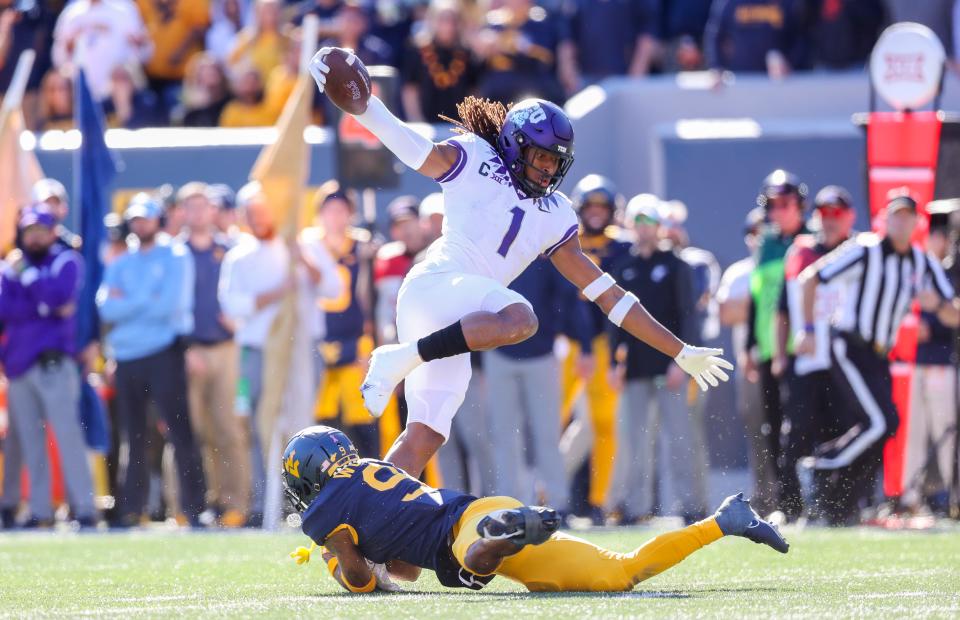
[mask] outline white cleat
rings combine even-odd
[[[379,418],[385,409],[397,385],[413,370],[422,363],[418,352],[416,342],[411,343],[393,344],[380,346],[373,351],[369,368],[360,389],[366,409],[374,417]]]

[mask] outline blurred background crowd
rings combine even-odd
[[[273,125],[294,85],[299,54],[300,26],[306,14],[319,17],[322,44],[354,48],[364,64],[395,67],[403,86],[394,102],[407,120],[435,122],[438,115],[455,115],[455,104],[471,92],[506,103],[531,94],[560,103],[583,88],[608,76],[632,76],[706,69],[767,74],[779,79],[793,71],[861,69],[883,25],[899,21],[921,22],[935,31],[952,57],[959,16],[953,0],[627,0],[434,0],[301,0],[75,0],[0,0],[0,94],[7,89],[17,56],[27,48],[39,54],[28,85],[27,124],[33,130],[72,128],[71,81],[78,67],[84,69],[112,127],[134,128],[151,126],[228,127]],[[314,120],[323,125],[331,111],[317,95]]]
[[[258,181],[238,189],[198,182],[135,195],[123,211],[106,216],[105,272],[96,297],[103,335],[80,351],[75,344],[77,296],[83,285],[82,240],[60,224],[70,208],[66,191],[56,180],[43,179],[19,217],[19,248],[8,257],[0,291],[9,417],[3,445],[3,494],[0,500],[4,526],[49,527],[55,515],[91,527],[105,514],[115,528],[168,519],[195,526],[264,526],[275,526],[280,512],[270,512],[272,465],[263,458],[272,433],[256,421],[270,367],[264,367],[272,325],[288,292],[294,288],[310,356],[299,368],[308,378],[311,406],[286,422],[292,430],[318,420],[345,429],[364,456],[381,457],[401,430],[405,411],[402,387],[384,417],[374,420],[363,408],[359,388],[373,344],[396,341],[395,310],[400,281],[442,231],[442,195],[393,199],[385,237],[362,225],[356,195],[332,180],[320,186],[311,204],[311,223],[290,246],[278,234],[279,223]],[[657,515],[677,515],[690,522],[705,516],[712,477],[704,422],[710,413],[705,396],[670,359],[619,331],[544,259],[536,261],[510,286],[531,301],[541,323],[537,335],[522,343],[473,356],[474,376],[449,440],[425,473],[428,482],[488,495],[508,495],[561,508],[572,523],[637,524]],[[728,431],[748,438],[751,486],[758,509],[789,523],[798,519],[847,526],[876,516],[877,487],[851,488],[836,505],[803,474],[802,460],[821,442],[844,430],[844,407],[820,356],[798,356],[786,339],[804,325],[796,310],[797,264],[835,249],[852,235],[856,209],[846,189],[828,185],[811,198],[797,176],[779,169],[763,180],[756,207],[744,215],[744,259],[722,271],[711,253],[696,246],[686,233],[687,206],[644,193],[625,201],[611,181],[596,174],[580,179],[571,196],[581,222],[580,242],[589,255],[639,297],[653,315],[689,343],[712,341],[724,325],[733,329],[739,423]],[[904,466],[905,492],[888,505],[909,515],[946,514],[955,480],[955,332],[928,312],[922,316],[910,429]],[[931,216],[929,248],[948,267],[952,265],[951,205]],[[108,406],[104,422],[77,415],[78,369]],[[829,324],[848,290],[817,300],[817,323]],[[844,480],[844,469],[828,473]]]
[[[403,388],[382,419],[368,417],[358,393],[371,349],[395,340],[395,301],[403,277],[442,230],[442,195],[402,196],[391,201],[378,229],[358,194],[330,179],[311,195],[308,226],[293,245],[284,239],[276,208],[258,182],[234,188],[201,180],[138,193],[106,216],[104,242],[92,250],[70,223],[71,195],[56,179],[42,179],[19,208],[16,247],[5,258],[0,293],[5,408],[0,511],[3,528],[48,528],[58,521],[126,527],[163,520],[196,527],[275,527],[280,520],[278,464],[269,461],[276,430],[256,418],[270,391],[269,340],[292,290],[309,352],[294,365],[311,404],[297,412],[285,434],[318,420],[345,429],[365,456],[382,456],[404,426]],[[732,330],[738,421],[722,431],[747,440],[748,478],[712,467],[707,434],[710,403],[669,359],[618,331],[544,260],[537,261],[510,286],[531,301],[541,322],[538,333],[524,343],[473,356],[474,376],[449,440],[424,474],[429,483],[558,507],[573,524],[638,524],[660,514],[695,521],[732,485],[745,485],[761,514],[833,525],[855,525],[885,509],[913,516],[946,514],[956,500],[956,333],[930,313],[921,316],[911,416],[917,416],[906,442],[903,495],[884,499],[876,486],[857,487],[842,468],[820,481],[802,464],[818,443],[846,429],[824,366],[797,363],[789,335],[805,328],[791,300],[801,258],[830,251],[871,223],[854,219],[865,211],[842,186],[809,189],[797,176],[779,169],[759,180],[756,207],[743,211],[743,259],[725,268],[687,232],[687,219],[712,217],[708,208],[643,193],[626,199],[608,178],[588,174],[569,192],[581,221],[580,241],[586,252],[639,298],[654,316],[690,344],[707,343]],[[456,115],[455,104],[470,93],[508,102],[527,94],[562,101],[603,78],[695,70],[764,74],[778,80],[792,71],[861,70],[882,26],[905,18],[930,25],[951,53],[958,1],[869,0],[610,0],[450,2],[79,0],[68,3],[0,0],[0,92],[7,89],[20,51],[38,52],[23,105],[28,127],[43,132],[77,125],[73,83],[78,68],[111,128],[273,126],[296,85],[300,61],[298,24],[309,14],[319,17],[322,42],[354,48],[365,64],[393,66],[401,79],[395,108],[414,122]],[[956,235],[950,225],[951,203],[931,212],[929,249],[952,270]],[[321,95],[314,97],[313,120],[321,125],[332,116]],[[96,322],[83,315],[82,294],[96,290]],[[829,486],[848,489],[842,503],[819,494]],[[837,299],[816,314],[829,324]],[[88,323],[98,325],[88,339],[76,338]],[[91,250],[105,266],[102,274],[89,260]]]

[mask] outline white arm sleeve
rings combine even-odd
[[[413,130],[406,124],[392,114],[378,97],[371,95],[366,112],[355,117],[364,127],[370,131],[402,162],[413,170],[418,170],[424,163],[434,148],[434,143]]]

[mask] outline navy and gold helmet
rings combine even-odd
[[[756,201],[758,206],[764,209],[768,208],[769,201],[774,197],[791,194],[796,195],[801,207],[805,207],[805,202],[808,191],[807,185],[801,181],[797,175],[783,169],[777,169],[772,172],[764,179]]]
[[[359,453],[349,438],[340,430],[328,426],[316,425],[301,430],[290,439],[283,453],[283,471],[284,491],[294,508],[299,512],[305,511],[336,470],[346,463],[359,461]]]
[[[614,183],[607,177],[597,174],[589,174],[580,180],[573,189],[570,197],[574,210],[578,212],[585,204],[594,202],[605,204],[610,208],[612,214],[624,207],[624,198],[618,191]]]

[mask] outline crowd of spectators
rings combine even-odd
[[[409,0],[398,2],[351,0],[0,0],[0,94],[6,90],[19,54],[29,48],[37,52],[25,109],[31,130],[63,129],[70,126],[69,84],[79,68],[85,72],[94,96],[105,105],[111,127],[133,128],[149,126],[230,127],[273,125],[292,89],[298,63],[301,24],[307,14],[319,17],[321,44],[353,48],[365,64],[395,67],[401,85],[393,103],[408,120],[435,122],[439,115],[455,115],[455,104],[468,94],[478,94],[507,103],[532,94],[560,103],[584,87],[610,76],[632,76],[709,69],[783,77],[792,71],[861,69],[883,25],[897,21],[918,21],[934,28],[953,58],[954,21],[960,14],[953,0],[501,0]],[[315,103],[316,121],[323,124],[331,111],[319,94]]]
[[[278,521],[279,489],[269,461],[275,429],[258,421],[271,328],[285,298],[295,289],[309,354],[298,362],[311,403],[283,434],[316,420],[342,426],[366,456],[382,456],[402,428],[405,406],[401,389],[381,420],[366,415],[358,392],[373,345],[395,341],[396,299],[403,277],[442,230],[442,196],[400,197],[388,206],[388,239],[362,226],[355,196],[330,180],[315,195],[312,226],[292,246],[280,238],[274,212],[256,182],[237,190],[198,182],[136,195],[121,213],[108,216],[107,268],[96,303],[104,329],[101,347],[77,351],[73,338],[78,292],[85,276],[77,237],[63,227],[69,201],[64,187],[50,178],[39,183],[19,219],[18,249],[6,258],[0,292],[9,416],[2,443],[4,464],[0,514],[4,526],[48,527],[54,520],[53,473],[62,477],[70,516],[83,528],[104,517],[116,528],[165,517],[195,526],[274,526]],[[471,92],[507,102],[531,93],[559,101],[604,77],[702,69],[763,73],[779,79],[791,71],[861,68],[886,16],[927,21],[950,46],[951,1],[920,3],[872,0],[643,0],[365,3],[335,0],[212,0],[76,0],[68,4],[0,1],[0,89],[6,89],[19,51],[38,51],[25,110],[36,130],[73,127],[72,81],[80,67],[113,127],[273,125],[297,79],[303,18],[319,17],[322,43],[352,47],[365,63],[394,66],[402,80],[395,101],[409,120],[454,116],[456,103]],[[537,261],[511,285],[533,304],[541,324],[536,336],[523,343],[473,356],[474,374],[449,440],[425,474],[429,481],[486,495],[507,494],[601,523],[633,524],[666,512],[694,522],[707,510],[706,400],[670,360],[614,328],[544,261]],[[843,431],[826,366],[793,347],[792,336],[807,327],[797,313],[798,263],[836,248],[853,233],[853,201],[843,188],[826,187],[807,205],[806,187],[780,170],[767,179],[743,229],[749,256],[722,272],[714,256],[692,244],[685,227],[686,206],[646,193],[625,201],[608,180],[590,174],[572,192],[585,251],[639,298],[653,315],[689,343],[714,341],[722,324],[733,328],[737,393],[757,509],[790,520],[809,518],[835,525],[855,523],[876,490],[864,484],[851,492],[844,469],[802,480],[799,467],[822,443]],[[956,442],[949,441],[956,375],[950,329],[931,310],[922,316],[913,409],[901,506],[913,512],[942,507],[954,480]],[[77,418],[61,403],[78,401],[86,384],[96,384],[107,403],[113,436],[103,469],[89,459]],[[930,249],[949,263],[946,218],[932,219]],[[828,486],[847,489],[842,507],[817,493]],[[50,465],[44,427],[59,449],[59,466]],[[328,120],[326,105],[318,98],[314,118]],[[833,312],[817,305],[818,321]]]
[[[34,201],[20,214],[18,247],[6,260],[0,285],[0,316],[9,413],[3,436],[3,487],[0,504],[4,527],[49,527],[55,519],[51,479],[63,479],[68,516],[85,528],[105,518],[112,527],[132,527],[146,520],[173,520],[196,527],[276,526],[281,516],[278,481],[269,473],[277,439],[313,422],[343,427],[365,456],[382,457],[401,430],[405,407],[402,386],[380,420],[367,415],[358,391],[374,344],[396,342],[395,311],[400,282],[442,229],[442,195],[397,197],[388,207],[388,239],[362,225],[355,195],[329,180],[316,191],[311,223],[292,245],[280,237],[275,213],[257,181],[238,190],[197,182],[135,195],[121,213],[107,216],[106,270],[96,299],[103,330],[100,346],[78,352],[73,337],[84,269],[79,238],[61,225],[69,210],[67,193],[58,182],[45,178],[34,189]],[[847,431],[851,409],[831,372],[829,332],[848,296],[860,294],[849,282],[818,290],[814,324],[802,316],[801,271],[852,238],[855,206],[845,189],[829,185],[807,206],[806,188],[794,175],[777,170],[764,181],[757,206],[746,217],[743,236],[750,255],[722,274],[714,256],[690,243],[685,205],[643,193],[626,202],[607,178],[588,174],[570,195],[581,221],[580,246],[641,300],[649,312],[688,342],[715,341],[721,324],[733,327],[737,403],[743,424],[726,430],[746,438],[756,508],[788,522],[803,518],[834,525],[860,523],[863,508],[876,504],[878,490],[843,467],[803,476],[801,465],[831,439]],[[707,514],[710,462],[706,398],[671,360],[613,326],[544,260],[539,260],[510,285],[532,303],[539,319],[539,332],[526,342],[473,356],[474,376],[448,442],[425,473],[428,482],[486,495],[506,494],[597,523],[637,524],[659,514],[674,514],[691,523]],[[954,330],[940,321],[938,297],[922,317],[902,494],[897,505],[909,514],[947,509],[957,451],[950,424],[956,412]],[[293,342],[306,343],[307,356],[289,368],[283,400],[293,398],[293,374],[302,373],[307,405],[265,422],[260,406],[270,375],[271,330],[289,292],[295,290],[300,327]],[[94,467],[75,410],[63,405],[81,398],[77,380],[100,388],[112,430],[104,467]],[[951,265],[948,209],[931,216],[931,256]],[[51,464],[44,427],[58,446],[59,465]],[[816,346],[794,344],[801,331],[816,337]]]

